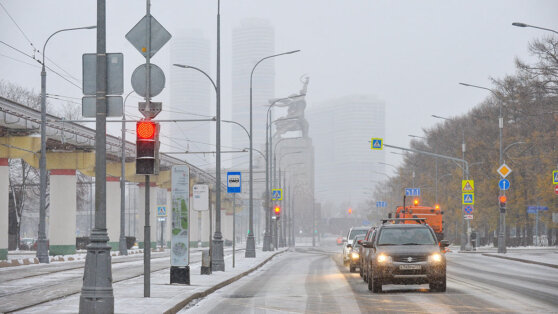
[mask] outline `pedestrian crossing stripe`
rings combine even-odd
[[[463,193],[462,202],[463,205],[474,205],[474,194],[472,193]]]
[[[472,180],[462,180],[462,192],[474,192],[474,181]]]
[[[382,150],[383,148],[383,139],[381,138],[372,138],[371,141],[371,149],[376,150]]]
[[[558,184],[558,170],[554,170],[556,171],[553,171],[553,184]]]

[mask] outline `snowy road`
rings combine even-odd
[[[547,313],[558,312],[558,269],[474,254],[448,253],[448,287],[446,293],[430,293],[427,285],[404,286],[384,285],[384,292],[377,294],[370,293],[358,273],[350,273],[347,267],[340,265],[339,247],[325,247],[323,248],[299,248],[295,251],[284,254],[254,273],[222,289],[184,310],[183,313],[259,313],[263,312],[320,313],[421,312],[436,312],[440,313],[465,312],[534,312]]]

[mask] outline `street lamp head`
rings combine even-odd
[[[174,66],[182,68],[188,68],[189,66],[184,65],[180,64],[173,64]]]
[[[291,54],[296,53],[302,51],[300,50],[294,50],[292,51],[287,52],[284,54]]]
[[[522,27],[528,27],[528,25],[524,23],[518,22],[513,22],[512,24],[513,26]]]
[[[95,29],[98,27],[95,25],[91,26],[84,27],[84,29]]]
[[[466,83],[460,82],[459,83],[459,84],[465,86],[472,87],[472,85]]]

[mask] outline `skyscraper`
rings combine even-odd
[[[315,181],[316,199],[323,203],[328,202],[339,203],[348,201],[353,207],[371,197],[374,185],[385,178],[380,173],[384,173],[384,166],[377,162],[384,162],[384,151],[371,151],[369,142],[372,137],[385,138],[385,103],[376,97],[368,95],[352,95],[315,104],[308,109],[309,131],[315,150],[315,170]]]
[[[189,119],[211,117],[211,110],[213,87],[209,81],[203,74],[191,69],[185,69],[171,66],[175,63],[197,67],[212,76],[210,62],[210,42],[199,30],[183,30],[174,35],[171,42],[170,59],[170,105],[165,104],[165,108],[171,116]],[[171,150],[206,151],[214,151],[212,132],[213,124],[209,122],[183,123],[179,122],[171,125],[168,142],[172,145]],[[189,155],[187,159],[195,165],[207,166],[209,158],[204,161],[203,155]]]
[[[250,80],[250,74],[255,64],[262,58],[275,54],[275,40],[274,29],[266,19],[244,19],[240,26],[233,28],[232,45],[232,119],[240,123],[249,130]],[[253,148],[260,149],[264,147],[265,139],[265,123],[268,100],[275,97],[275,67],[274,60],[270,59],[258,65],[253,77]],[[232,126],[232,146],[240,149],[249,147],[249,141],[244,131],[237,126]],[[247,166],[247,155],[246,158],[236,158],[232,165]],[[254,154],[254,158],[258,158],[258,154]]]

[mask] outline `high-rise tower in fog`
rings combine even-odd
[[[274,29],[266,19],[244,19],[240,25],[233,29],[232,40],[232,119],[242,124],[249,130],[249,108],[250,100],[249,96],[250,80],[250,74],[253,67],[261,58],[275,54],[275,40]],[[274,59],[269,59],[258,65],[253,77],[253,141],[255,149],[262,149],[265,141],[265,128],[266,110],[268,100],[275,97],[275,66]],[[245,133],[237,126],[232,126],[232,146],[240,149],[249,147],[249,142]],[[247,166],[247,157],[236,158],[232,165],[240,165]],[[254,158],[258,158],[258,154],[254,154]]]
[[[338,202],[348,201],[354,206],[371,197],[374,185],[386,177],[378,173],[384,173],[384,165],[377,162],[384,162],[385,151],[371,151],[369,141],[371,137],[385,138],[385,103],[376,97],[368,95],[353,95],[314,104],[308,109],[309,132],[313,142],[315,151],[315,187],[316,199],[323,203],[328,202],[340,203]]]
[[[212,85],[204,75],[194,70],[170,66],[170,105],[165,104],[165,109],[172,110],[171,115],[175,117],[190,118],[201,118],[211,115],[211,94],[214,93]],[[175,33],[171,42],[170,59],[170,65],[175,63],[194,66],[211,75],[210,56],[210,41],[204,37],[201,31],[193,30],[184,30]],[[185,123],[171,124],[170,141],[174,151],[181,149],[192,151],[210,151],[215,149],[209,144],[214,143],[211,130],[215,125],[205,121],[205,123]],[[187,160],[196,165],[202,165],[206,164],[200,155],[190,155]],[[176,112],[188,112],[187,116]]]

